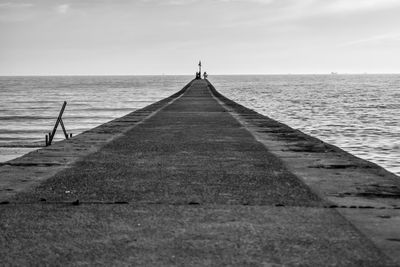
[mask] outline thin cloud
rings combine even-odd
[[[294,19],[318,15],[353,13],[357,13],[369,11],[374,11],[386,9],[396,8],[400,7],[400,1],[396,0],[328,0],[330,1],[322,0],[279,0],[281,1],[273,0],[219,0],[219,2],[232,3],[238,2],[263,5],[268,6],[269,9],[276,10],[277,12],[275,16],[279,18],[294,18]]]
[[[394,34],[390,33],[392,34],[386,34],[373,36],[368,38],[360,39],[344,43],[339,46],[341,47],[345,47],[359,45],[372,44],[376,44],[384,42],[396,41],[399,42],[400,40],[400,34]]]
[[[335,12],[358,11],[372,10],[383,9],[391,8],[400,6],[400,1],[394,0],[337,0],[333,1],[329,1],[326,6],[329,9]]]
[[[33,8],[35,5],[31,3],[19,2],[12,2],[8,1],[10,2],[0,2],[0,22],[20,22],[28,20],[33,16],[31,11],[30,8]]]
[[[184,5],[191,4],[195,2],[198,2],[198,0],[168,0],[170,1],[165,1],[165,4],[170,5]]]
[[[291,7],[304,7],[320,9],[330,9],[333,11],[347,11],[371,9],[389,8],[397,6],[400,6],[400,1],[396,0],[328,0],[330,1],[322,0],[303,0],[299,1],[289,0],[279,0],[281,1],[273,0],[218,0],[221,2],[227,2],[225,3],[234,2],[255,3],[264,4],[268,5],[274,3],[278,3],[283,6]]]
[[[245,2],[249,3],[254,2],[252,3],[267,4],[271,4],[277,1],[278,0],[218,0],[221,2],[231,3],[234,2]]]
[[[199,2],[199,0],[161,0],[141,0],[142,3],[152,4],[163,5],[187,5],[192,4],[196,2]]]
[[[247,19],[233,22],[233,25],[241,24],[250,26],[265,25],[271,23],[293,23],[293,21],[304,20],[317,17],[321,18],[332,19],[339,15],[354,15],[367,12],[377,12],[380,10],[400,9],[400,1],[396,0],[328,0],[330,1],[322,0],[282,0],[278,1],[274,0],[219,0],[220,2],[233,3],[237,2],[257,4],[260,5],[260,10],[264,10],[269,14],[263,17],[259,16],[249,17]]]
[[[4,3],[0,3],[0,8],[3,9],[16,9],[25,8],[29,8],[35,6],[31,3],[20,3],[10,2],[6,2]]]
[[[56,7],[57,12],[61,14],[65,14],[68,13],[69,9],[70,11],[70,5],[68,4],[62,4]]]

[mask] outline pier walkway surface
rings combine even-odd
[[[398,182],[395,176],[373,164],[354,157],[338,149],[239,105],[220,95],[207,80],[194,80],[173,96],[81,135],[27,155],[19,159],[2,164],[0,171],[0,201],[0,265],[88,265],[175,266],[299,266],[398,266],[399,221]]]

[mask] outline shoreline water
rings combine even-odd
[[[396,144],[396,134],[400,134],[395,118],[385,118],[389,112],[395,114],[399,107],[392,103],[376,103],[382,106],[368,106],[368,99],[380,98],[370,94],[374,89],[381,92],[383,87],[394,88],[399,84],[398,74],[393,80],[393,75],[359,75],[355,77],[348,75],[264,75],[238,76],[213,76],[209,78],[217,89],[230,98],[265,115],[340,147],[360,157],[374,162],[399,175],[400,165],[395,159],[400,155],[400,144]],[[67,97],[71,100],[67,106],[65,122],[67,128],[75,135],[122,116],[136,109],[141,108],[173,93],[188,80],[188,76],[77,76],[33,77],[12,77],[11,89],[7,91],[7,78],[0,76],[2,98],[10,97],[20,105],[8,107],[3,103],[0,112],[0,161],[6,161],[41,147],[37,144],[44,144],[44,134],[53,126],[61,101]],[[350,103],[332,102],[335,98],[335,94],[354,91],[359,93],[364,91],[359,88],[367,85],[369,93],[357,107]],[[360,114],[357,109],[365,113],[364,121],[357,121]],[[357,123],[351,127],[346,124],[352,117]],[[315,100],[302,97],[300,93],[309,96],[314,93]],[[38,120],[32,121],[29,116],[36,112]],[[336,115],[347,117],[343,122],[337,120]],[[25,92],[30,92],[33,96],[23,98]],[[6,140],[11,134],[15,131],[14,139]],[[59,133],[56,140],[62,140],[63,136]],[[390,125],[379,125],[385,120]],[[367,121],[368,113],[373,120]],[[354,100],[354,94],[347,96]],[[32,130],[31,137],[27,134]],[[377,76],[378,80],[371,79]]]

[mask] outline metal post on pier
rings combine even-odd
[[[72,134],[68,134],[65,128],[62,118],[67,102],[65,100],[61,109],[58,117],[52,132],[51,133],[49,132],[45,137],[46,146],[52,145],[51,144],[52,142],[57,130],[59,124],[61,125],[64,135],[66,139],[72,138]]]
[[[198,65],[199,67],[199,77],[201,80],[201,69],[202,65],[200,60]]]

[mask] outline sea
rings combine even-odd
[[[235,101],[258,112],[341,148],[361,158],[371,161],[400,176],[400,75],[368,74],[353,75],[345,74],[311,75],[210,75],[209,80],[222,94]],[[127,114],[164,98],[176,92],[191,80],[193,76],[179,76],[161,75],[159,76],[50,76],[0,77],[0,162],[7,161],[44,146],[46,134],[51,131],[64,101],[68,102],[62,119],[68,132],[76,135],[104,123]],[[59,128],[55,141],[64,139],[62,132]]]

